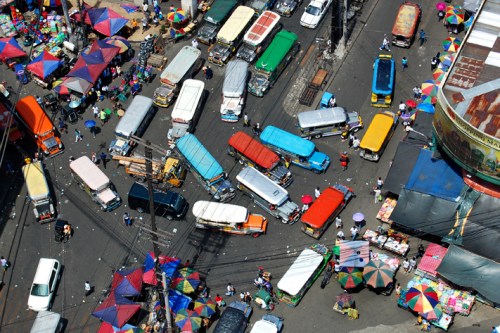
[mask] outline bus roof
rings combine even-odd
[[[288,198],[288,192],[283,188],[261,173],[255,169],[251,167],[245,167],[236,177],[239,182],[248,188],[262,198],[271,204],[278,206],[284,203]]]
[[[297,115],[299,126],[303,128],[309,128],[328,125],[331,124],[336,124],[344,122],[348,119],[344,108],[340,107],[334,107],[332,108],[328,108],[317,110],[301,112]]]
[[[25,97],[21,99],[17,102],[16,107],[17,112],[28,127],[34,134],[41,134],[46,133],[52,131],[54,126],[51,120],[40,106],[36,100],[35,97],[30,95]]]
[[[160,76],[160,80],[168,81],[173,84],[177,84],[185,75],[190,69],[196,61],[201,55],[201,50],[198,49],[191,46],[184,46],[165,69]]]
[[[239,0],[216,0],[205,14],[204,19],[205,20],[214,24],[219,24],[231,11],[239,2]]]
[[[245,6],[238,6],[234,11],[217,34],[217,39],[224,43],[230,43],[234,41],[240,34],[254,16],[255,12],[252,8]]]
[[[246,87],[248,72],[248,62],[241,60],[230,60],[226,66],[225,76],[222,91],[223,95],[227,97],[240,97],[244,92]]]
[[[405,2],[400,6],[393,26],[392,33],[393,35],[397,35],[409,38],[415,33],[418,23],[421,10],[417,4],[409,2]]]
[[[85,183],[88,187],[94,191],[98,191],[104,189],[109,185],[110,181],[108,177],[92,162],[90,158],[86,156],[83,156],[69,163],[71,170],[79,176]]]
[[[35,201],[43,199],[49,197],[49,189],[43,169],[42,163],[38,161],[24,165],[22,169],[26,184],[29,196],[31,200]]]
[[[205,85],[203,81],[197,80],[189,79],[184,81],[184,82],[172,111],[172,121],[177,119],[187,123],[192,120],[197,109],[198,104],[203,94],[204,88]]]
[[[372,151],[376,152],[380,150],[395,121],[395,114],[391,112],[387,111],[385,112],[376,114],[364,135],[360,143],[360,149],[368,149]]]
[[[131,103],[128,107],[123,117],[119,121],[115,129],[115,134],[127,138],[135,132],[142,122],[153,104],[153,100],[151,98],[140,95],[134,97]]]
[[[242,154],[260,166],[265,169],[272,169],[280,160],[279,156],[271,150],[244,132],[241,131],[237,132],[229,139],[228,144],[237,150]]]
[[[344,200],[344,193],[333,187],[327,187],[313,203],[309,209],[302,215],[301,220],[302,222],[307,224],[314,228],[321,228]]]
[[[394,75],[395,65],[391,55],[379,55],[375,62],[373,74],[372,91],[377,94],[391,94],[393,90],[394,80]]]
[[[229,204],[215,202],[205,201],[197,201],[193,206],[193,215],[198,219],[214,222],[231,224],[242,223],[247,222],[248,212],[247,208],[240,206]]]
[[[256,46],[262,43],[262,42],[278,23],[280,19],[280,15],[271,11],[264,11],[254,23],[246,33],[243,40],[247,43]]]
[[[212,179],[223,173],[223,168],[207,150],[197,138],[192,134],[189,133],[178,139],[176,143],[178,149],[183,156],[204,179]]]
[[[277,284],[278,289],[292,296],[297,295],[303,287],[309,280],[319,266],[325,258],[320,254],[311,249],[305,248],[300,254],[291,266]]]
[[[281,30],[281,31],[277,33],[275,37],[269,46],[266,50],[258,60],[255,66],[256,69],[271,72],[273,72],[280,63],[285,56],[293,45],[294,45],[298,38],[296,34],[285,30]]]
[[[260,135],[260,140],[265,144],[272,145],[299,156],[307,157],[311,156],[314,152],[316,148],[314,143],[310,141],[276,127],[272,126],[267,126]]]

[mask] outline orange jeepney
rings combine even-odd
[[[421,17],[421,10],[420,6],[414,3],[410,2],[404,2],[400,7],[397,14],[393,27],[392,32],[392,44],[397,46],[409,48],[413,42],[416,34],[418,25]]]

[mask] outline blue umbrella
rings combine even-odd
[[[434,106],[432,104],[426,103],[420,103],[416,108],[416,109],[427,113],[434,114],[435,110]]]
[[[84,126],[87,128],[92,128],[96,126],[96,122],[93,120],[87,120],[84,122]]]

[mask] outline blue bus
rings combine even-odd
[[[304,168],[319,173],[325,172],[330,164],[330,158],[324,153],[317,151],[314,143],[310,141],[273,126],[267,126],[260,135],[260,139],[264,145],[268,146],[272,150],[276,152],[286,163],[287,161]]]
[[[215,200],[223,202],[228,202],[236,195],[235,190],[224,171],[222,167],[193,134],[187,134],[177,140],[176,144],[177,148],[188,164],[195,177],[202,186],[213,196]]]
[[[372,86],[371,105],[375,107],[389,107],[392,102],[392,95],[394,87],[394,83],[395,65],[394,59],[392,59],[392,55],[380,54],[378,58],[375,61],[374,66]]]

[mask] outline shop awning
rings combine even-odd
[[[475,289],[483,296],[496,304],[500,304],[500,288],[498,288],[498,282],[500,275],[500,264],[488,259],[470,252],[458,246],[452,245],[443,259],[436,271],[446,279],[460,286]]]
[[[417,161],[421,147],[408,142],[402,141],[399,144],[387,176],[385,180],[383,189],[398,195],[407,182],[412,172],[412,167]]]
[[[365,241],[341,241],[340,246],[340,266],[345,267],[359,267],[361,268],[367,265],[369,261],[369,242]]]

